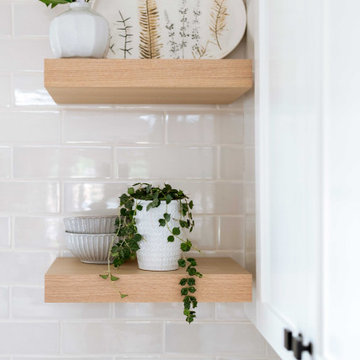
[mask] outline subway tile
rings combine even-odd
[[[230,353],[241,353],[244,359],[252,357],[253,358],[259,357],[260,358],[265,356],[265,342],[260,334],[252,324],[223,324],[219,323],[197,324],[188,325],[179,323],[168,323],[166,326],[166,332],[165,351],[173,353],[210,353],[214,354],[219,353],[223,354]]]
[[[251,215],[255,214],[256,210],[255,197],[255,184],[251,183],[253,184],[244,184],[244,196],[245,210],[246,214],[251,214]]]
[[[59,351],[59,325],[56,323],[18,323],[5,322],[0,324],[0,348],[2,354],[13,354],[11,355],[24,354],[28,355],[57,354]]]
[[[220,217],[220,233],[219,250],[244,250],[245,236],[245,222],[243,217]]]
[[[253,148],[246,148],[244,151],[245,166],[244,175],[244,179],[245,181],[254,182],[255,180],[255,149]]]
[[[0,212],[13,213],[25,213],[29,214],[44,213],[55,213],[59,212],[59,183],[49,183],[41,182],[37,183],[27,182],[2,182],[0,188],[0,197],[2,200],[0,203]]]
[[[14,149],[14,178],[57,178],[61,177],[66,178],[110,178],[112,174],[112,151],[110,147],[84,148],[77,148],[73,147],[69,148],[47,147],[18,147]]]
[[[44,87],[43,73],[39,72],[23,72],[19,73],[14,73],[14,98],[16,106],[57,106],[53,100],[47,91]]]
[[[108,319],[110,316],[110,304],[93,303],[83,304],[52,304],[44,302],[44,288],[13,287],[12,292],[12,316],[17,319],[97,319]]]
[[[256,221],[255,216],[246,216],[245,221],[245,239],[246,251],[253,252],[257,251],[256,250]]]
[[[64,183],[64,211],[69,214],[74,213],[82,213],[86,215],[90,215],[94,214],[99,215],[116,215],[118,211],[117,210],[119,206],[119,196],[127,190],[129,184],[113,183],[92,183],[89,182],[85,183]]]
[[[64,354],[77,354],[81,355],[88,354],[101,354],[136,353],[158,353],[162,351],[163,344],[162,327],[162,323],[146,322],[140,322],[136,323],[111,321],[113,322],[93,322],[81,323],[67,322],[63,323],[62,350]]]
[[[244,163],[244,149],[237,147],[230,147],[226,146],[221,148],[220,155],[220,178],[226,180],[239,180],[243,179],[245,166]]]
[[[0,112],[0,142],[7,143],[26,143],[56,144],[60,142],[60,113],[55,111],[53,112],[28,112],[22,111],[20,112]]]
[[[149,110],[149,112],[120,110],[116,111],[73,111],[69,110],[65,111],[63,137],[65,143],[102,143],[125,144],[136,144],[163,143],[164,135],[164,118],[163,113]]]
[[[115,317],[119,319],[134,319],[138,318],[138,304],[136,303],[116,303],[115,305],[114,303],[115,309]]]
[[[8,318],[9,314],[9,289],[6,287],[0,287],[0,319]]]
[[[8,147],[0,147],[0,178],[5,179],[9,178],[11,175],[11,149]]]
[[[180,320],[184,319],[183,310],[183,303],[145,303],[129,304],[117,303],[115,306],[115,316],[120,319],[132,318],[142,320]],[[197,320],[209,320],[214,319],[215,311],[215,305],[212,303],[199,303],[197,310]]]
[[[63,219],[58,217],[16,217],[14,220],[14,243],[16,248],[29,249],[56,249],[65,247]]]
[[[217,303],[215,308],[216,314],[216,320],[229,321],[247,321],[247,317],[244,309],[244,305],[241,303]]]
[[[11,2],[9,1],[1,1],[0,4],[0,36],[10,36],[12,32],[12,25],[11,18],[12,20],[11,9]]]
[[[174,181],[169,182],[175,187],[183,190],[194,200],[194,214],[221,214],[232,215],[243,214],[245,200],[244,202],[243,188],[242,184],[236,183],[198,182],[188,181],[184,182]],[[65,195],[65,213],[79,213],[79,212],[91,214],[116,214],[118,206],[118,198],[127,188],[130,183],[65,183],[64,187]],[[154,182],[155,186],[161,184],[164,180],[158,183]]]
[[[9,107],[11,104],[11,78],[9,74],[0,74],[0,107]]]
[[[195,216],[194,219],[195,223],[195,227],[193,232],[189,234],[189,237],[193,243],[198,249],[203,250],[212,250],[216,249],[217,245],[218,233],[218,222],[216,217],[199,216]]]
[[[254,146],[255,142],[255,118],[254,109],[248,108],[244,111],[244,144],[247,145]]]
[[[65,10],[61,6],[50,10],[43,3],[39,2],[33,2],[23,1],[20,3],[14,2],[14,36],[48,36],[50,23],[53,18]],[[29,18],[32,21],[28,21]]]
[[[52,56],[48,39],[34,38],[28,39],[20,38],[16,39],[12,38],[0,38],[0,47],[6,56],[0,56],[0,71],[20,71],[18,70],[26,71],[30,70],[39,71],[43,69],[43,64],[44,58],[51,58]]]
[[[42,285],[44,281],[44,275],[55,258],[55,255],[47,252],[0,252],[0,284],[5,285]]]
[[[242,112],[212,112],[170,112],[167,116],[167,135],[169,143],[211,144],[243,144],[243,116]]]
[[[184,190],[184,192],[192,198],[194,202],[194,214],[213,214],[234,215],[243,214],[245,207],[245,201],[243,191],[243,185],[239,183],[231,183],[203,182],[187,181],[189,182],[172,181],[173,186]]]
[[[211,147],[189,147],[167,146],[165,147],[123,147],[117,149],[117,155],[118,177],[124,179],[159,179],[163,178],[172,179],[177,179],[181,178],[190,179],[213,179],[216,175],[216,149]]]
[[[10,218],[8,217],[0,217],[0,248],[6,248],[10,247]]]

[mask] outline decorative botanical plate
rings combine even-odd
[[[246,11],[243,0],[94,0],[93,8],[108,19],[111,29],[110,51],[107,58],[138,59],[164,58],[171,59],[217,59],[225,57],[237,47],[243,37],[246,27]]]

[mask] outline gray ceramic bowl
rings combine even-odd
[[[118,216],[83,216],[79,217],[69,217],[64,219],[65,228],[66,232],[82,234],[111,234],[115,233],[115,221]]]
[[[86,234],[66,233],[67,246],[74,256],[79,258],[81,262],[95,264],[107,264],[109,251],[116,237],[115,234]]]

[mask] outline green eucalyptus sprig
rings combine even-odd
[[[78,1],[76,0],[38,0],[42,2],[47,6],[53,8],[58,5],[62,4],[66,4]],[[84,0],[85,2],[89,2],[91,0]]]
[[[173,189],[170,184],[165,184],[164,187],[155,187],[147,183],[138,183],[127,189],[129,190],[120,196],[120,200],[119,215],[116,221],[116,237],[117,241],[112,245],[109,255],[113,260],[114,267],[119,267],[127,261],[136,257],[136,251],[140,249],[139,242],[144,238],[138,231],[136,224],[136,217],[137,211],[143,211],[143,206],[140,201],[149,201],[146,208],[147,211],[159,207],[163,201],[167,205],[174,201],[178,201],[180,208],[180,219],[172,219],[167,210],[159,220],[159,226],[168,228],[169,234],[166,241],[173,242],[177,239],[181,242],[180,247],[184,254],[194,248],[192,242],[187,238],[183,236],[186,231],[192,232],[194,228],[195,224],[191,210],[193,209],[194,204],[182,190]],[[196,277],[201,278],[202,274],[196,270],[197,263],[195,259],[184,257],[178,261],[179,266],[186,269],[188,277],[181,279],[180,284],[182,287],[180,292],[183,297],[184,309],[184,314],[188,323],[193,322],[196,316],[195,308],[197,307],[198,303],[194,294],[196,291]],[[111,274],[109,265],[108,273],[99,276],[105,279],[110,278],[111,281],[118,281],[117,277]],[[170,227],[170,220],[177,221],[177,226]],[[121,293],[122,297],[128,296]]]

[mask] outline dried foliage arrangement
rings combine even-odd
[[[221,44],[219,39],[223,31],[225,30],[226,26],[226,17],[229,15],[228,12],[226,4],[226,0],[214,0],[211,13],[211,19],[210,30],[215,41],[220,50],[222,50]]]
[[[143,59],[156,59],[160,58],[160,49],[163,47],[160,41],[159,26],[159,14],[156,2],[156,0],[142,0],[142,4],[139,6],[140,16],[140,25],[141,29],[140,36],[140,57]]]

